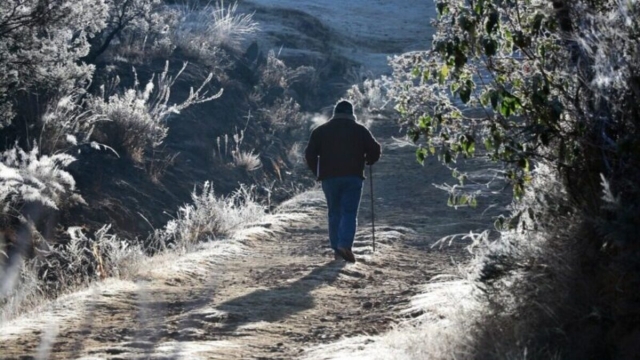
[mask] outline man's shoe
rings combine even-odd
[[[338,247],[337,251],[340,256],[346,261],[349,262],[354,263],[356,262],[354,254],[348,248],[344,248]]]
[[[350,247],[348,250],[347,248],[347,252],[350,258],[352,263],[356,263],[356,259],[355,256],[352,251]]]
[[[334,251],[334,260],[343,260],[343,257],[336,251]]]

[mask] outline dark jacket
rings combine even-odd
[[[371,165],[379,160],[381,153],[381,146],[374,138],[368,129],[355,121],[355,116],[346,114],[337,114],[329,121],[313,130],[305,152],[306,165],[316,174],[318,180],[334,177],[354,175],[364,179],[364,171],[365,163]]]

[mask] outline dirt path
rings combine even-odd
[[[485,225],[490,219],[480,211],[454,210],[446,207],[446,197],[429,184],[448,181],[450,172],[440,166],[418,167],[411,148],[391,148],[395,126],[382,124],[375,127],[374,132],[385,145],[383,159],[375,168],[378,252],[372,255],[371,244],[368,181],[360,215],[360,228],[353,249],[360,261],[355,264],[333,261],[326,236],[325,208],[321,192],[308,192],[282,211],[296,216],[264,225],[271,234],[251,235],[248,231],[238,240],[205,245],[199,250],[179,258],[153,259],[134,282],[112,280],[88,290],[59,300],[49,309],[0,327],[0,357],[6,359],[38,357],[51,351],[50,358],[107,358],[120,359],[143,358],[225,359],[242,358],[272,359],[297,357],[314,344],[331,342],[342,337],[383,332],[402,319],[398,315],[421,284],[451,269],[451,260],[464,261],[464,253],[460,246],[437,250],[428,246],[443,234],[468,231]]]

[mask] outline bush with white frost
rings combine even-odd
[[[162,229],[156,231],[152,240],[156,248],[163,249],[171,247],[185,248],[200,241],[209,240],[227,236],[240,227],[249,223],[260,221],[266,215],[266,207],[257,202],[253,187],[242,186],[229,196],[216,196],[212,184],[208,181],[203,184],[200,194],[195,188],[192,194],[192,203],[180,207],[176,218],[172,220]]]
[[[262,115],[267,121],[270,126],[273,130],[291,128],[301,128],[303,121],[303,117],[300,111],[300,105],[292,98],[285,97],[277,100],[270,106],[262,110]]]
[[[93,66],[77,61],[88,54],[90,47],[88,39],[92,38],[105,27],[109,8],[105,1],[67,0],[52,0],[45,2],[38,0],[24,0],[20,1],[0,1],[0,125],[5,126],[12,122],[15,114],[13,107],[15,97],[22,90],[36,90],[41,93],[67,91],[73,88],[80,82],[84,82],[92,78]]]
[[[100,127],[103,137],[102,141],[110,145],[117,150],[123,151],[136,162],[143,162],[145,151],[155,148],[162,144],[168,132],[166,122],[171,115],[178,114],[183,110],[193,105],[210,101],[219,98],[222,94],[222,88],[218,93],[208,96],[205,88],[213,78],[211,73],[195,91],[192,87],[188,96],[181,104],[169,104],[171,89],[188,65],[186,62],[174,77],[169,75],[169,62],[167,61],[163,72],[157,76],[153,75],[144,88],[140,89],[140,84],[134,69],[135,79],[133,87],[120,93],[109,95],[104,93],[99,97],[92,97],[87,100],[87,105],[92,114],[106,120]]]
[[[79,194],[75,193],[75,179],[64,169],[76,159],[68,154],[40,155],[37,147],[28,152],[15,147],[0,154],[0,201],[3,216],[10,214],[19,214],[21,208],[25,203],[36,202],[53,209],[59,209],[78,202],[84,202]]]
[[[37,142],[39,149],[43,152],[49,154],[66,151],[78,145],[90,143],[92,133],[96,125],[102,118],[96,114],[86,109],[85,102],[85,93],[84,89],[76,89],[69,93],[61,93],[53,98],[49,103],[38,125],[40,126],[40,132]]]
[[[108,10],[104,25],[100,29],[90,40],[90,52],[81,59],[88,63],[96,63],[99,57],[106,53],[110,53],[111,57],[119,56],[134,57],[143,57],[145,50],[148,54],[157,52],[164,49],[166,54],[170,54],[172,48],[169,37],[169,32],[174,22],[174,18],[172,12],[166,10],[162,0],[103,0]]]
[[[361,111],[373,112],[376,111],[381,111],[386,108],[390,101],[387,93],[391,80],[384,76],[378,79],[367,79],[360,84],[354,84],[347,92],[346,98],[353,103],[355,108]]]
[[[45,241],[37,241],[38,256],[32,259],[28,259],[13,267],[0,266],[0,279],[17,278],[16,286],[5,288],[0,293],[0,320],[7,320],[47,299],[54,298],[61,294],[84,286],[93,281],[110,277],[128,278],[136,273],[144,258],[143,252],[140,245],[134,245],[129,242],[109,233],[111,226],[106,225],[96,231],[92,237],[88,236],[80,227],[72,227],[67,230],[69,240],[63,244],[50,244]],[[18,272],[14,274],[4,273],[8,271]]]
[[[469,328],[475,358],[515,358],[584,357],[625,358],[637,351],[638,319],[640,315],[640,298],[636,291],[640,282],[640,254],[637,240],[640,166],[640,109],[637,105],[640,94],[640,52],[637,44],[640,25],[640,4],[636,1],[483,1],[445,0],[437,2],[438,17],[431,50],[393,58],[394,84],[392,96],[413,141],[418,142],[417,157],[420,162],[435,154],[447,165],[480,154],[500,163],[501,171],[513,190],[514,200],[510,216],[496,220],[496,231],[474,236],[476,284],[483,289],[484,314],[477,326]],[[473,196],[457,196],[451,205],[476,205]]]
[[[195,57],[204,63],[219,70],[223,70],[227,65],[228,59],[223,47],[240,51],[243,44],[254,36],[259,30],[258,23],[253,20],[253,14],[240,14],[237,10],[237,2],[225,7],[224,1],[220,0],[213,5],[209,4],[202,6],[197,2],[191,2],[177,6],[177,24],[171,35],[173,43],[188,55]]]

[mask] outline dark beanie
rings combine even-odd
[[[334,109],[334,114],[346,114],[353,115],[353,107],[352,103],[346,100],[341,100],[343,101],[338,102]]]

